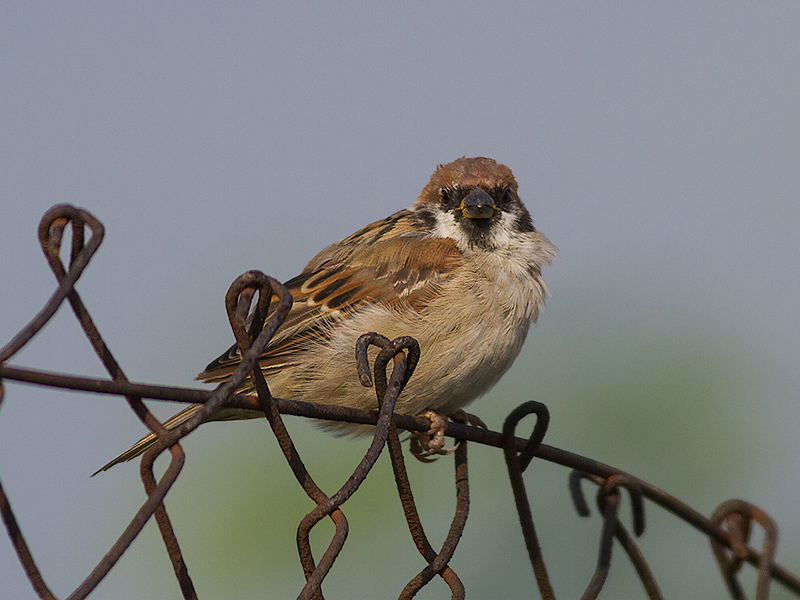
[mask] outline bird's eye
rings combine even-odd
[[[507,204],[510,201],[511,197],[511,193],[510,189],[507,188],[503,190],[502,201],[503,204]]]
[[[441,198],[444,205],[449,205],[452,200],[453,196],[452,192],[453,191],[443,187],[440,191]]]

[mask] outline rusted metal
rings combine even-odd
[[[764,528],[764,539],[762,552],[758,562],[758,571],[755,600],[764,600],[768,598],[771,580],[770,575],[770,568],[777,549],[778,529],[774,520],[763,510],[743,500],[733,499],[722,503],[714,512],[711,518],[714,523],[725,525],[731,539],[730,550],[715,540],[711,539],[711,547],[731,596],[736,600],[747,598],[736,576],[751,551],[747,546],[753,520]]]
[[[176,535],[166,512],[163,501],[155,507],[154,516],[163,540],[175,574],[184,598],[196,600],[197,594],[188,572],[188,568],[183,558]],[[157,488],[157,483],[153,471],[153,464],[157,453],[146,453],[140,464],[140,475],[144,484],[145,491],[149,496],[153,496]],[[168,449],[177,463],[176,476],[185,460],[185,455],[180,445],[176,443]]]
[[[613,542],[614,538],[619,541],[632,563],[649,598],[659,600],[663,597],[655,579],[638,547],[617,517],[619,502],[619,487],[628,488],[630,496],[634,535],[639,538],[645,531],[645,518],[643,496],[641,486],[635,478],[622,474],[613,475],[605,479],[573,469],[569,477],[569,488],[576,511],[581,517],[590,517],[590,512],[580,485],[581,479],[587,479],[598,485],[597,505],[604,519],[601,533],[600,546],[595,573],[581,599],[586,600],[595,598],[599,595],[610,568]]]
[[[177,478],[183,465],[183,453],[174,455],[161,479],[137,512],[126,528],[108,552],[88,576],[68,598],[68,600],[79,600],[87,597],[109,572],[139,534],[146,523],[156,510]]]
[[[398,492],[410,532],[419,552],[428,563],[427,567],[409,582],[400,594],[401,599],[411,598],[438,573],[451,589],[451,597],[455,599],[465,598],[465,590],[459,578],[448,564],[462,535],[469,509],[469,491],[466,441],[455,450],[456,480],[456,511],[450,529],[439,553],[434,550],[425,533],[414,500],[404,461],[396,424],[391,422],[388,428],[387,442]],[[402,380],[396,384],[399,393],[411,375],[419,359],[419,346],[415,339],[406,336],[392,340],[373,332],[361,336],[356,345],[356,356],[359,374],[363,385],[372,386],[372,379],[369,375],[366,352],[367,346],[372,344],[382,348],[375,360],[374,379],[378,401],[386,392],[387,386],[385,372],[387,360],[401,348],[409,349],[409,368]],[[388,385],[391,390],[391,380]]]
[[[52,317],[69,294],[102,241],[104,233],[103,225],[87,212],[68,205],[54,205],[44,216],[39,227],[39,238],[49,262],[52,253],[51,246],[59,245],[64,226],[71,219],[75,220],[79,218],[92,229],[92,235],[87,245],[76,253],[74,244],[69,272],[63,275],[59,282],[59,286],[39,313],[5,346],[0,351],[0,364],[6,361],[28,343]],[[79,227],[80,233],[74,233],[74,239],[83,238],[83,229]],[[52,239],[47,236],[55,223],[54,234]],[[59,259],[57,268],[64,272]]]
[[[467,441],[503,448],[527,550],[542,598],[555,597],[547,573],[523,476],[534,457],[574,469],[568,480],[578,514],[589,517],[589,509],[579,485],[584,478],[598,485],[598,504],[603,520],[597,566],[584,598],[597,598],[611,566],[613,542],[616,538],[626,552],[650,598],[661,598],[658,585],[635,542],[617,517],[621,487],[629,491],[635,536],[644,531],[644,498],[665,509],[707,535],[732,598],[745,598],[736,576],[746,561],[758,569],[756,599],[766,599],[772,579],[800,597],[800,578],[775,562],[777,526],[764,511],[742,500],[726,501],[708,518],[658,488],[613,467],[542,443],[550,417],[544,404],[528,402],[515,409],[506,419],[502,434],[452,420],[444,433],[460,442],[454,454],[456,510],[441,551],[435,551],[425,534],[405,466],[398,430],[425,432],[431,426],[428,418],[393,413],[396,402],[420,358],[418,343],[408,336],[390,340],[374,332],[363,335],[356,344],[356,373],[363,385],[375,387],[378,410],[369,411],[272,397],[257,360],[285,317],[293,301],[286,287],[259,271],[249,271],[234,281],[226,296],[226,309],[243,358],[229,380],[211,391],[130,382],[99,333],[74,286],[105,236],[102,224],[87,211],[68,205],[56,205],[45,214],[38,229],[40,244],[59,285],[43,308],[0,352],[0,404],[5,394],[4,380],[124,397],[136,415],[158,438],[142,458],[140,472],[147,497],[115,543],[83,582],[69,596],[70,600],[86,598],[113,567],[152,516],[156,520],[184,598],[197,597],[163,502],[186,460],[179,441],[221,408],[262,410],[299,484],[317,506],[300,521],[297,535],[298,553],[307,580],[298,598],[322,598],[322,584],[346,540],[348,525],[341,506],[358,490],[385,446],[388,450],[401,503],[413,541],[427,564],[400,592],[399,598],[411,598],[438,574],[449,586],[452,598],[464,598],[464,586],[449,564],[461,537],[469,512]],[[314,482],[282,421],[282,414],[376,426],[371,446],[346,482],[334,493],[328,496]],[[11,366],[5,364],[47,324],[65,299],[69,304],[111,379],[89,378]],[[55,598],[38,567],[20,529],[5,490],[0,483],[0,511],[14,549],[36,593],[42,598]],[[143,398],[202,405],[191,419],[169,431],[145,408]],[[311,529],[326,516],[334,522],[335,534],[318,561],[314,558],[309,539]],[[753,521],[765,528],[764,545],[760,552],[747,545]],[[162,478],[156,481],[152,468],[155,457],[168,450],[172,458]],[[538,417],[528,440],[514,434],[520,421],[532,413]],[[67,225],[72,228],[68,267],[61,260],[63,235]],[[235,394],[248,376],[255,382],[255,395]],[[366,357],[369,345],[381,348],[371,369]],[[393,366],[387,379],[389,361]]]
[[[546,406],[540,402],[529,401],[514,409],[506,418],[503,429],[503,445],[508,472],[524,538],[535,577],[543,600],[555,599],[555,594],[547,572],[543,555],[535,528],[530,504],[521,474],[527,467],[541,444],[549,424],[549,412]],[[529,439],[520,449],[515,434],[517,425],[526,415],[537,414],[537,421]]]
[[[54,596],[44,581],[41,573],[36,565],[29,547],[26,542],[15,516],[11,508],[9,500],[0,481],[0,510],[7,532],[21,564],[36,593],[44,600],[56,600]]]

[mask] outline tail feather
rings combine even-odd
[[[141,439],[130,448],[119,455],[92,474],[92,477],[118,464],[129,461],[141,455],[155,443],[157,436],[151,433]],[[209,417],[207,421],[248,419],[263,417],[264,412],[239,409],[223,409],[216,412]],[[164,426],[171,431],[191,419],[203,405],[193,404],[182,410],[164,422]]]
[[[105,471],[118,464],[129,461],[141,455],[155,443],[157,437],[154,433],[150,433],[141,439],[132,446],[92,474],[92,478],[99,473]],[[170,431],[176,428],[190,419],[199,409],[201,405],[190,405],[176,414],[165,422],[164,425]]]

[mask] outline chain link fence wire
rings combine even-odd
[[[473,426],[455,419],[447,424],[446,434],[459,441],[454,455],[456,509],[446,538],[440,549],[433,548],[421,523],[404,462],[398,430],[425,432],[431,427],[428,418],[394,414],[394,408],[419,359],[419,346],[413,338],[406,336],[390,340],[376,333],[364,333],[356,344],[356,365],[361,384],[375,389],[379,410],[367,411],[272,397],[256,361],[292,306],[290,293],[280,282],[258,271],[247,271],[232,283],[225,300],[231,326],[243,357],[230,379],[212,391],[130,382],[102,338],[74,286],[103,240],[104,227],[96,218],[83,209],[61,203],[46,212],[38,229],[40,244],[59,284],[45,306],[0,352],[0,405],[5,395],[4,380],[124,397],[133,412],[158,438],[141,458],[140,473],[147,497],[112,547],[67,599],[76,600],[88,597],[124,554],[150,518],[155,518],[184,599],[198,598],[163,501],[181,471],[185,457],[179,441],[222,407],[262,410],[299,485],[317,506],[302,519],[297,530],[298,553],[306,581],[297,598],[323,599],[322,582],[333,567],[348,535],[348,522],[341,507],[356,492],[385,448],[389,454],[401,503],[413,542],[428,565],[408,582],[398,598],[410,598],[437,576],[447,584],[454,599],[465,598],[465,587],[449,563],[456,550],[469,514],[468,442],[502,448],[536,587],[543,600],[556,598],[537,537],[531,502],[522,476],[535,457],[570,468],[569,489],[577,513],[584,518],[591,514],[581,485],[587,480],[596,486],[596,503],[602,522],[596,569],[581,599],[598,598],[610,570],[615,540],[630,560],[649,599],[663,598],[658,585],[635,541],[645,530],[645,500],[673,514],[707,537],[731,599],[747,598],[738,577],[746,562],[758,571],[754,598],[765,600],[774,581],[800,597],[800,578],[775,562],[778,526],[762,509],[742,500],[727,500],[709,518],[654,486],[616,468],[542,443],[550,420],[546,405],[528,401],[508,414],[501,433]],[[350,477],[335,493],[328,495],[314,482],[281,418],[285,414],[376,426],[371,445]],[[66,299],[108,373],[109,379],[80,377],[11,366],[6,363],[46,325]],[[0,512],[21,565],[40,599],[55,599],[35,561],[14,514],[9,498],[0,482]],[[169,431],[145,406],[143,398],[203,405],[194,418]],[[331,519],[335,528],[331,542],[316,559],[310,544],[310,531],[323,519]],[[621,501],[628,496],[633,520],[632,536],[617,516]],[[533,414],[537,421],[528,439],[515,436],[518,423]],[[169,452],[171,460],[161,479],[154,478],[153,463],[162,452]],[[72,229],[69,267],[61,259],[63,233],[68,224]],[[761,550],[747,545],[755,522],[764,530]],[[234,393],[249,375],[257,385],[255,397]],[[369,345],[380,349],[371,369],[366,355]],[[266,315],[274,297],[278,308]]]

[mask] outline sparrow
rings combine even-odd
[[[401,414],[452,415],[489,390],[512,365],[549,292],[540,271],[554,259],[556,248],[537,230],[518,194],[518,185],[510,169],[491,158],[461,158],[437,168],[412,206],[371,224],[320,251],[297,276],[286,283],[294,301],[289,313],[258,361],[273,396],[365,409],[377,409],[374,389],[361,386],[353,357],[357,338],[365,332],[377,332],[389,338],[410,334],[420,343],[421,359],[394,409]],[[207,383],[225,382],[242,358],[236,344],[202,371],[196,378]],[[139,455],[156,439],[151,434],[100,470]],[[226,409],[213,421],[264,416],[260,412]],[[165,423],[169,429],[189,419],[199,406],[190,406]],[[358,433],[369,425],[328,424],[340,433]],[[253,382],[247,379],[238,393],[255,393]]]

